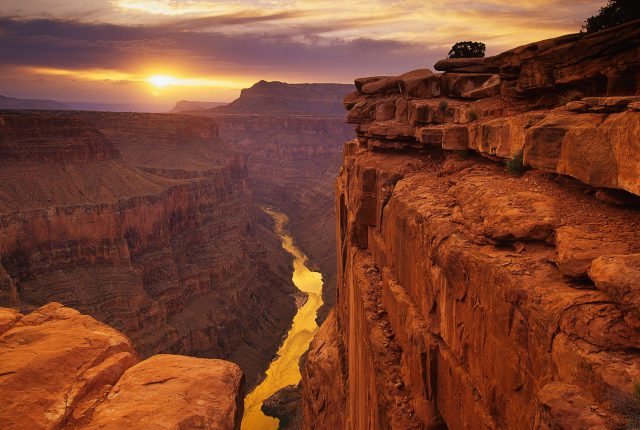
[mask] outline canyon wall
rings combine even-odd
[[[357,91],[344,97],[349,121],[356,124],[357,138],[345,143],[343,163],[336,187],[338,282],[336,306],[312,343],[304,369],[302,387],[303,429],[623,429],[640,408],[633,396],[634,385],[640,381],[640,174],[640,22],[636,22],[591,35],[572,35],[532,44],[490,58],[444,60],[435,65],[441,75],[425,69],[394,77],[357,78]]]
[[[250,385],[265,370],[288,328],[295,310],[290,272],[291,262],[263,217],[257,215],[247,177],[245,156],[219,140],[216,126],[210,119],[181,115],[71,112],[3,112],[0,116],[0,305],[28,310],[54,300],[73,307],[127,334],[143,357],[164,352],[230,359],[242,366]]]
[[[176,428],[184,429],[203,428],[225,430],[239,430],[243,407],[242,388],[243,374],[237,365],[221,360],[162,354],[140,361],[131,341],[118,331],[59,303],[50,303],[25,315],[8,308],[0,308],[0,391],[4,395],[0,406],[0,422],[5,430],[40,429],[44,430],[71,429]]]
[[[341,100],[344,94],[353,90],[353,86],[337,84],[290,84],[262,81],[243,91],[240,98],[229,105],[212,109],[206,112],[193,112],[212,118],[218,126],[220,137],[235,149],[246,154],[248,175],[255,198],[260,202],[276,206],[288,215],[290,221],[287,228],[293,232],[297,244],[323,274],[324,281],[323,297],[325,304],[319,313],[319,319],[323,320],[328,310],[334,303],[336,281],[333,200],[335,177],[339,169],[343,142],[352,135],[352,127],[345,124]]]

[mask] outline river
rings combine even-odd
[[[285,232],[285,228],[288,218],[285,214],[270,208],[261,208],[275,220],[275,231],[282,242],[282,247],[294,257],[292,280],[296,287],[301,291],[308,294],[308,299],[304,305],[299,308],[293,320],[292,326],[278,352],[276,357],[271,363],[262,382],[250,393],[246,396],[244,404],[244,414],[242,422],[242,430],[277,430],[280,420],[262,414],[261,408],[263,401],[279,390],[289,385],[295,385],[300,381],[301,376],[298,364],[301,357],[307,350],[310,342],[318,329],[316,321],[316,314],[323,302],[321,294],[323,285],[321,273],[310,270],[306,264],[308,259],[295,245],[291,236]]]

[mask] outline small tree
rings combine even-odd
[[[486,46],[484,43],[481,42],[465,41],[454,44],[449,52],[448,57],[451,58],[477,58],[485,56]]]
[[[582,27],[583,31],[590,33],[599,31],[635,20],[640,18],[640,2],[637,0],[609,0],[606,6],[602,7],[597,14],[587,19]]]

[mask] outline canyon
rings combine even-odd
[[[0,420],[6,428],[69,429],[164,428],[240,429],[264,425],[285,429],[624,429],[640,418],[640,405],[634,397],[640,378],[640,21],[592,34],[573,34],[522,46],[492,57],[449,59],[401,75],[358,78],[353,85],[258,82],[231,104],[209,108],[197,102],[182,103],[185,112],[168,114],[0,110],[0,394]]]
[[[493,57],[443,60],[434,65],[440,74],[424,68],[401,75],[355,79],[357,90],[344,98],[348,121],[356,125],[356,138],[345,143],[343,163],[336,187],[338,274],[337,303],[310,346],[302,378],[303,429],[608,429],[631,428],[640,408],[633,394],[640,381],[640,328],[637,296],[640,283],[640,206],[640,21],[597,33],[570,35],[523,46]]]
[[[353,91],[353,85],[331,84],[291,84],[261,81],[250,88],[242,90],[240,97],[229,105],[214,108],[207,111],[188,112],[212,118],[218,126],[220,137],[247,155],[247,165],[248,177],[257,201],[277,207],[289,217],[288,228],[296,239],[297,246],[310,258],[309,264],[322,272],[324,281],[323,296],[324,304],[318,314],[318,321],[322,321],[335,302],[336,270],[335,261],[336,257],[334,209],[334,189],[335,177],[341,163],[342,143],[353,135],[353,127],[345,123],[341,100],[344,94]]]
[[[233,114],[201,110],[187,115],[107,112],[0,110],[0,197],[2,224],[0,231],[0,306],[10,306],[29,316],[57,302],[91,316],[121,331],[135,352],[152,364],[162,354],[183,354],[197,357],[222,358],[239,364],[243,372],[243,386],[231,389],[238,397],[258,383],[277,351],[303,298],[291,282],[293,257],[282,248],[272,217],[257,208],[258,203],[273,205],[291,213],[287,229],[308,230],[306,245],[316,257],[306,264],[323,267],[335,283],[332,201],[332,183],[339,163],[341,142],[351,133],[343,118],[330,114],[341,108],[341,95],[353,86],[328,84],[298,85],[260,82],[257,94],[245,89]],[[311,339],[316,313],[311,307],[299,324]],[[69,425],[69,409],[50,428]],[[292,383],[298,383],[301,374],[292,368]],[[0,353],[13,347],[0,340]],[[323,218],[318,227],[314,217]],[[320,118],[312,115],[329,111]]]
[[[242,366],[248,381],[253,382],[263,372],[287,330],[295,310],[292,285],[288,273],[290,261],[268,223],[256,212],[247,181],[244,156],[218,139],[216,125],[209,119],[174,115],[4,111],[1,116],[1,220],[0,239],[2,304],[26,311],[57,300],[118,329],[130,338],[143,358],[162,352],[231,359]]]

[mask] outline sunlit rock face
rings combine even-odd
[[[257,215],[247,178],[245,156],[219,141],[216,125],[210,119],[180,115],[114,113],[4,112],[0,116],[0,297],[2,305],[28,309],[54,300],[75,308],[117,328],[130,337],[141,356],[164,352],[233,359],[242,366],[250,383],[265,369],[288,327],[295,308],[288,271],[290,262],[267,222]]]
[[[116,330],[59,303],[50,303],[28,314],[22,314],[12,309],[0,308],[0,391],[4,397],[0,407],[0,420],[6,430],[42,429],[202,428],[233,430],[238,428],[242,411],[242,372],[238,366],[228,361],[161,354],[141,361],[128,338]]]
[[[537,43],[485,59],[446,60],[437,64],[443,75],[420,70],[399,76],[356,79],[357,91],[344,99],[349,121],[356,124],[356,139],[345,143],[343,164],[336,186],[338,281],[335,315],[326,320],[310,347],[302,384],[303,424],[304,429],[437,428],[460,429],[623,429],[630,418],[634,383],[640,380],[640,328],[636,298],[640,247],[639,176],[640,26],[637,22],[585,37],[574,35]]]
[[[352,135],[353,127],[345,123],[341,101],[344,94],[354,90],[352,85],[329,84],[288,84],[262,81],[243,91],[239,99],[227,106],[212,109],[205,113],[197,112],[213,118],[218,127],[221,138],[236,149],[245,153],[247,157],[248,178],[256,200],[276,206],[289,216],[289,226],[299,247],[323,273],[324,281],[323,298],[326,304],[318,314],[321,320],[335,301],[335,242],[333,208],[333,186],[340,166],[342,143]]]

